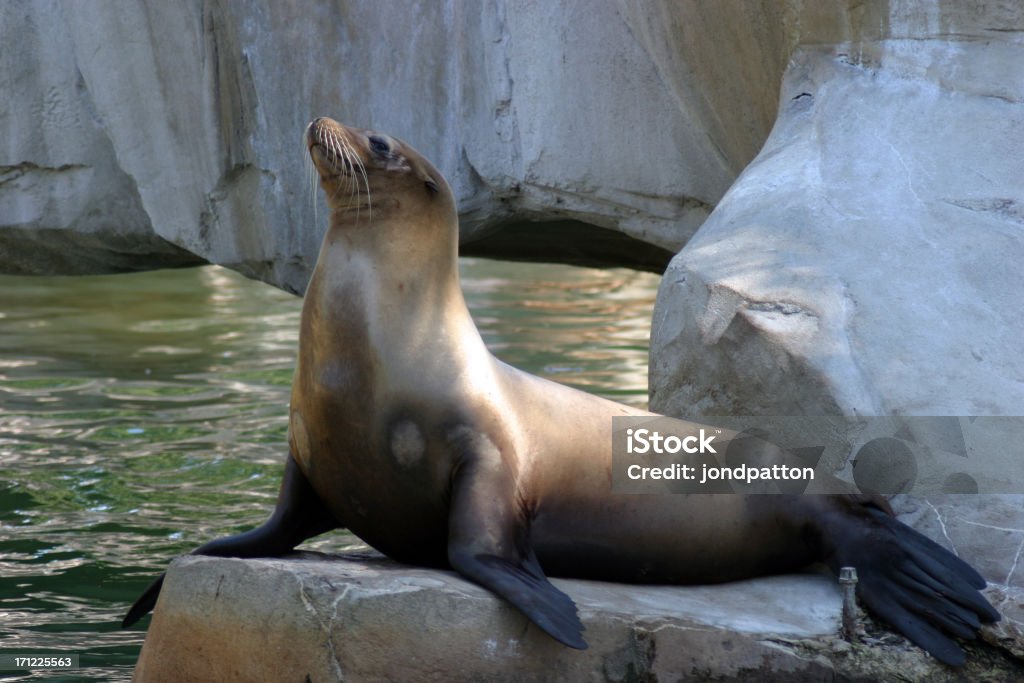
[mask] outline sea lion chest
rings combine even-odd
[[[350,303],[366,293],[348,292],[346,287],[334,287],[332,296],[325,306],[320,283],[314,278],[307,295],[300,335],[299,357],[293,386],[289,425],[289,445],[299,467],[339,522],[375,548],[401,561],[440,565],[445,564],[450,483],[455,460],[449,444],[451,431],[460,425],[459,393],[452,389],[430,393],[423,371],[418,373],[392,357],[381,345],[388,340],[373,339],[371,325],[360,307]]]

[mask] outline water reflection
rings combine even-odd
[[[475,320],[490,349],[506,362],[554,380],[640,407],[647,407],[647,353],[650,319],[659,278],[649,274],[623,270],[606,271],[560,266],[545,266],[466,260],[463,264],[463,286]]]
[[[300,300],[217,267],[102,277],[60,278],[0,277],[0,622],[0,652],[79,653],[82,667],[66,680],[128,680],[145,632],[116,627],[128,603],[172,557],[214,537],[246,529],[265,518],[277,492],[286,430],[286,409],[296,348]],[[501,359],[541,375],[639,406],[646,404],[647,331],[657,280],[648,274],[467,260],[462,267],[467,300],[487,343]],[[358,539],[333,533],[306,545],[315,549],[335,550]]]

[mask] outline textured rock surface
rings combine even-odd
[[[264,680],[569,681],[702,680],[799,681],[879,679],[899,674],[907,679],[950,680],[950,672],[914,648],[897,644],[849,645],[832,637],[838,626],[840,603],[837,585],[818,575],[788,576],[709,587],[628,586],[595,582],[555,580],[578,604],[590,647],[586,652],[565,648],[532,626],[515,609],[452,573],[410,568],[365,552],[325,560],[312,554],[286,560],[235,560],[191,557],[176,561],[171,568],[136,669],[135,681],[241,681]],[[971,680],[1008,680],[1024,674],[1024,669],[985,650],[972,647],[970,667],[962,672]]]
[[[660,269],[700,223],[757,148],[770,125],[778,77],[733,69],[729,101],[754,93],[762,100],[747,113],[725,115],[736,126],[708,132],[701,121],[718,122],[715,110],[705,105],[698,87],[662,60],[664,37],[645,29],[639,39],[615,2],[573,4],[500,1],[465,7],[461,2],[412,2],[393,12],[374,2],[321,3],[313,6],[254,2],[65,2],[41,0],[0,5],[0,86],[9,96],[0,129],[8,144],[0,155],[0,270],[58,272],[150,267],[188,260],[174,246],[298,292],[304,288],[325,222],[300,142],[304,125],[316,115],[330,115],[353,124],[378,127],[412,143],[440,166],[455,186],[465,222],[465,239],[483,253],[621,262]],[[501,239],[500,227],[512,223],[525,239]],[[69,263],[36,252],[43,240]],[[99,240],[93,257],[75,261],[77,252]],[[785,53],[769,44],[777,68]],[[135,251],[131,264],[120,253]]]
[[[160,265],[199,263],[203,260],[173,245],[156,234],[135,177],[120,163],[107,124],[96,107],[69,41],[69,31],[58,3],[3,3],[0,7],[0,92],[4,92],[0,113],[0,128],[5,144],[0,152],[0,271],[16,273],[48,273],[69,274],[140,269]]]
[[[411,0],[399,11],[369,0],[307,4],[204,0],[171,3],[107,0],[84,3],[37,0],[0,3],[0,89],[7,93],[0,120],[0,270],[20,272],[86,272],[182,264],[202,257],[295,291],[304,288],[325,224],[299,141],[302,128],[313,116],[329,115],[357,125],[376,126],[407,140],[434,160],[452,181],[461,205],[466,251],[483,254],[625,264],[660,270],[696,229],[760,147],[774,121],[782,73],[795,45],[860,42],[885,38],[1012,39],[1021,14],[1015,2],[943,3],[918,0],[808,2],[804,0],[680,3],[674,1],[558,3],[494,0],[467,5],[456,0]]]
[[[783,85],[779,118],[764,148],[724,197],[706,223],[669,266],[659,292],[652,332],[651,409],[678,415],[1024,415],[1024,318],[1021,314],[1024,249],[1024,80],[1010,65],[1024,61],[1024,43],[995,40],[964,42],[894,40],[857,45],[798,49]],[[906,520],[973,562],[988,579],[1020,597],[1024,497],[975,495],[927,501],[904,498],[898,505]],[[1018,444],[1010,439],[1007,477],[1020,493],[1024,475]],[[1020,650],[1021,602],[1010,596],[1000,602]]]
[[[953,48],[943,42],[893,41],[851,54],[844,48],[798,51],[787,77],[779,121],[760,155],[744,172],[697,235],[672,263],[662,283],[652,330],[652,406],[676,414],[830,414],[1019,415],[1024,407],[1024,329],[1020,293],[1024,288],[1024,188],[1024,80],[1008,78],[992,65],[1024,60],[1024,45],[970,44],[955,48],[956,68],[948,66]]]

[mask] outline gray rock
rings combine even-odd
[[[0,86],[8,96],[0,120],[0,134],[9,143],[0,153],[0,270],[8,272],[97,272],[211,261],[296,292],[304,290],[325,226],[325,214],[300,142],[301,130],[314,115],[329,115],[355,125],[378,127],[410,142],[437,163],[455,187],[461,213],[465,254],[636,266],[660,271],[692,235],[763,143],[775,117],[782,74],[794,48],[802,44],[858,44],[888,38],[1011,41],[1021,16],[1015,3],[866,2],[785,0],[733,3],[623,2],[551,3],[499,0],[468,6],[456,0],[413,0],[394,12],[371,0],[305,5],[218,0],[174,2],[103,0],[81,3],[41,0],[0,3]],[[1013,64],[995,59],[996,70]]]
[[[787,75],[779,120],[760,155],[744,172],[697,235],[671,263],[659,293],[652,333],[652,407],[674,414],[830,414],[1019,415],[1024,407],[1024,319],[1020,314],[1024,251],[1024,137],[1014,133],[1024,122],[1024,81],[1007,79],[990,65],[1024,59],[1024,47],[995,43],[956,46],[925,41],[896,41],[862,48],[859,56],[840,48],[799,50]],[[956,76],[935,69],[956,54]]]
[[[59,3],[5,3],[0,6],[0,89],[4,94],[0,125],[7,143],[0,155],[0,271],[11,273],[50,273],[69,274],[129,270],[199,263],[203,260],[155,234],[135,180],[119,163],[117,153],[68,43],[68,32]]]
[[[496,681],[646,681],[705,680],[801,681],[895,678],[941,681],[961,679],[916,649],[897,642],[852,645],[835,639],[841,605],[836,584],[820,575],[785,576],[706,587],[634,586],[575,580],[553,580],[577,602],[590,648],[582,652],[566,648],[532,626],[516,609],[451,572],[411,568],[370,553],[350,553],[337,558],[309,554],[282,560],[240,560],[186,556],[171,565],[135,674],[138,682],[169,681],[335,680]],[[975,646],[966,675],[969,680],[1010,680],[1024,669]]]
[[[795,54],[783,85],[779,118],[766,144],[665,273],[656,304],[651,343],[651,408],[674,415],[1024,415],[1024,327],[1020,294],[1024,289],[1024,184],[1024,83],[1018,70],[998,67],[1024,61],[1024,45],[996,40],[958,43],[924,40],[893,40],[878,43],[799,49]],[[897,506],[906,520],[968,559],[1009,596],[1018,595],[1022,585],[1019,567],[1024,536],[1024,496],[973,495],[936,500],[902,499]],[[999,468],[1010,493],[1021,494],[1024,477],[1017,440],[1007,439],[988,469]],[[1020,606],[1009,597],[999,602],[1018,641],[1010,648],[1020,652]]]
[[[312,7],[248,2],[39,2],[0,5],[0,86],[14,96],[0,120],[0,133],[10,142],[0,156],[0,271],[79,272],[176,265],[201,259],[222,264],[297,292],[304,289],[327,220],[300,141],[304,125],[316,115],[329,115],[355,125],[378,127],[410,142],[440,166],[457,191],[468,253],[631,265],[660,270],[697,227],[758,147],[771,121],[776,86],[738,68],[730,93],[763,96],[751,116],[725,116],[743,125],[708,133],[699,121],[717,121],[715,110],[689,107],[703,99],[685,71],[674,77],[658,53],[667,37],[647,26],[639,39],[613,1],[582,5],[499,1],[468,9],[458,2],[416,1],[400,12],[384,12],[376,2],[324,3]],[[68,262],[36,253],[44,240]],[[92,252],[79,263],[76,254],[91,244]]]
[[[213,261],[296,292],[304,290],[325,225],[324,213],[299,141],[303,126],[315,115],[330,115],[356,125],[375,126],[406,139],[438,164],[457,190],[466,254],[639,266],[657,271],[684,245],[761,145],[774,119],[782,73],[795,46],[844,43],[860,55],[872,40],[931,38],[951,47],[932,68],[931,82],[952,80],[978,95],[1012,98],[1015,83],[973,92],[970,73],[948,71],[962,46],[975,39],[1011,42],[1022,11],[1015,3],[843,2],[839,0],[693,4],[656,0],[649,2],[536,3],[496,0],[468,9],[454,0],[411,1],[403,12],[382,12],[380,3],[361,1],[303,6],[215,0],[178,3],[38,0],[0,5],[0,87],[8,94],[0,130],[9,143],[0,154],[0,271],[78,274]],[[1000,195],[952,195],[961,211],[994,215],[1020,213]],[[990,67],[999,72],[1013,69],[1012,59],[992,49]]]

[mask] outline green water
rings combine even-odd
[[[127,607],[169,560],[212,538],[247,529],[263,521],[273,505],[285,456],[286,410],[296,350],[300,300],[217,267],[116,276],[65,278],[0,277],[0,653],[79,654],[81,666],[69,674],[0,672],[0,680],[129,680],[150,619],[125,632],[118,625]],[[658,278],[644,273],[466,260],[462,263],[464,291],[479,328],[495,355],[523,369],[627,403],[645,406],[648,330]],[[329,552],[359,543],[355,537],[333,532],[303,546]]]

